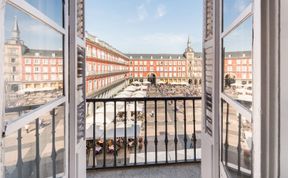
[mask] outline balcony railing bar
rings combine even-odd
[[[195,150],[196,146],[196,140],[197,142],[196,135],[196,123],[195,108],[195,100],[192,100],[193,104],[193,108],[192,106],[193,110],[193,113],[192,111],[193,117],[193,136],[192,137],[193,141],[193,145],[194,149],[193,148],[194,152],[194,161],[196,161],[196,148]]]
[[[145,129],[144,138],[145,136],[144,141],[144,143],[145,147],[144,145],[145,149],[145,166],[147,163],[147,142],[148,144],[147,137],[147,102],[145,99],[144,104],[144,119]]]
[[[158,156],[157,152],[158,153],[157,149],[158,151],[157,146],[158,141],[157,138],[157,100],[155,100],[154,103],[154,109],[155,117],[154,115],[155,127],[155,136],[154,140],[155,148],[155,162],[157,165],[158,159],[157,161]]]
[[[114,144],[114,149],[117,150],[116,145],[116,140],[115,142],[116,138],[116,128],[117,130],[116,125],[116,107],[115,108],[114,106]],[[115,164],[117,164],[116,161],[117,152],[115,150],[114,153],[114,167],[118,166]],[[114,105],[115,106],[116,106],[116,103],[118,102],[114,101]]]
[[[93,102],[93,128],[95,128],[96,124],[96,111],[95,102]],[[97,150],[93,149],[93,168],[95,168],[96,160],[96,151]],[[97,147],[96,146],[96,141],[97,140],[93,139],[93,148]],[[97,137],[96,136],[95,129],[93,129],[93,138]]]
[[[185,156],[183,157],[185,157],[185,161],[187,161],[187,132],[186,128],[187,130],[186,125],[186,100],[183,100],[184,110],[184,119],[183,117],[184,121],[184,139],[185,153],[184,152]],[[194,160],[195,162],[195,159]]]
[[[18,153],[17,164],[16,164],[18,171],[18,178],[22,178],[23,161],[22,158],[22,142],[21,129],[19,129],[18,132],[18,139],[17,137],[18,143]]]
[[[124,117],[124,129],[125,127],[124,134],[124,140],[125,138],[124,143],[124,166],[128,165],[127,164],[127,106],[126,106],[127,104],[125,100],[124,105],[124,112],[125,110]]]
[[[36,178],[40,178],[40,159],[41,161],[40,152],[40,146],[39,135],[40,137],[39,128],[39,118],[35,120],[36,128],[36,135],[35,133],[36,141],[36,156],[35,160],[36,166]]]
[[[177,163],[177,141],[178,143],[177,136],[177,111],[176,113],[177,107],[177,101],[178,100],[174,99],[174,121],[175,135],[174,139],[175,151],[175,163]]]
[[[134,120],[134,165],[138,164],[137,163],[137,143],[136,145],[137,141],[137,111],[136,113],[137,107],[137,103],[138,102],[134,101],[134,117],[135,115]]]
[[[106,140],[106,101],[104,101],[104,143]],[[106,167],[106,144],[103,145],[104,150],[103,157],[103,167]],[[95,128],[92,129],[95,130]],[[95,138],[92,139],[95,140]]]
[[[226,128],[225,139],[225,165],[228,166],[227,163],[228,165],[228,150],[229,144],[228,139],[229,123],[229,105],[227,105],[226,117],[226,121],[225,125],[226,123],[226,127],[225,130]]]
[[[167,112],[165,112],[165,145],[166,159],[166,163],[168,163],[168,130],[167,126],[168,122],[167,117]],[[165,100],[165,111],[167,111],[167,100]]]
[[[55,141],[56,143],[55,135],[56,131],[55,130],[55,124],[56,126],[55,119],[56,115],[55,108],[51,111],[50,115],[51,113],[52,119],[52,150],[51,157],[53,164],[52,162],[53,168],[53,172],[52,170],[53,176],[54,177],[56,177],[56,156],[57,158],[56,148]]]
[[[238,174],[242,173],[240,172],[241,162],[241,114],[239,114],[238,117],[238,144],[237,149],[238,163],[238,167],[237,171],[238,169]]]

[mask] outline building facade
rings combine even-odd
[[[119,90],[123,89],[126,85],[129,71],[128,68],[129,62],[129,58],[122,53],[111,46],[105,42],[98,39],[90,34],[86,33],[87,34],[86,43],[86,92],[88,97],[95,97],[108,98],[116,94]]]
[[[6,87],[5,88],[7,97],[6,104],[10,106],[10,107],[20,105],[32,105],[43,104],[43,100],[35,100],[27,101],[27,93],[34,93],[54,91],[60,95],[62,93],[63,85],[63,56],[62,51],[55,50],[51,50],[31,49],[25,45],[24,41],[21,40],[20,35],[20,30],[18,24],[17,17],[15,17],[13,27],[11,33],[11,38],[7,40],[4,46],[5,50],[4,71],[5,71],[4,78]],[[50,98],[43,96],[47,101],[58,96],[54,96]]]
[[[252,64],[251,51],[236,51],[234,52],[229,52],[225,53],[224,66],[224,77],[227,78],[232,78],[234,81],[235,79],[234,83],[246,85],[244,84],[251,84],[252,82]]]
[[[130,72],[129,75],[130,81],[138,80],[141,81],[150,81],[153,83],[161,82],[170,83],[191,83],[197,86],[201,86],[202,68],[201,53],[197,53],[192,50],[190,41],[188,38],[187,47],[184,54],[127,54],[130,60],[129,67]]]

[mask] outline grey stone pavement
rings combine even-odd
[[[110,168],[105,170],[99,170],[87,171],[87,178],[141,178],[200,178],[201,176],[201,163],[192,163],[180,164],[181,163],[173,165],[157,166],[142,167],[134,168],[136,167],[131,168],[127,168],[115,169]]]

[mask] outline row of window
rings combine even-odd
[[[120,65],[101,64],[98,64],[94,62],[87,62],[86,69],[86,70],[88,74],[91,73],[97,73],[106,72],[123,71],[128,70],[128,67]]]
[[[127,64],[128,63],[127,60],[126,60],[121,57],[116,56],[100,49],[95,48],[97,47],[92,47],[88,45],[86,47],[86,53],[87,57],[93,57],[104,60],[111,61],[123,64]]]
[[[62,73],[63,71],[63,67],[61,66],[57,67],[53,66],[48,67],[46,66],[40,67],[42,66],[37,66],[33,67],[29,66],[25,66],[25,73],[49,73],[47,72],[52,73]]]
[[[186,65],[186,61],[184,60],[180,61],[149,61],[148,65],[149,64],[152,65],[156,64],[157,65]],[[147,61],[134,61],[134,65],[147,65]],[[130,62],[131,66],[133,63],[131,60]]]
[[[227,66],[227,71],[230,72],[236,71],[239,72],[252,72],[252,66],[247,66],[249,67],[245,66],[236,66],[236,69],[235,66]]]
[[[37,59],[25,58],[25,64],[34,64],[41,65],[39,64],[47,65],[51,64],[52,65],[57,65],[55,64],[62,65],[63,63],[63,59],[46,59],[42,58],[44,59],[35,58]]]
[[[160,73],[160,77],[186,77],[186,73],[184,72],[180,73]],[[133,75],[132,73],[130,73],[130,77],[131,77],[147,77],[142,74],[144,73],[140,73],[138,74],[139,73],[135,73],[134,72],[134,76]]]
[[[125,75],[116,75],[118,76],[114,76],[103,78],[91,80],[88,80],[88,88],[87,86],[88,93],[95,91],[96,93],[96,91],[105,87],[121,79],[125,78]]]
[[[61,74],[49,74],[51,75],[46,74],[38,75],[40,74],[28,75],[30,74],[25,74],[25,80],[28,81],[32,81],[47,80],[63,80],[63,75]]]
[[[252,64],[252,59],[237,59],[236,62],[236,64],[239,64],[237,65],[242,64]],[[233,61],[235,61],[235,60],[227,60],[228,65],[229,64],[233,64]],[[235,62],[234,63],[235,64]]]
[[[177,69],[177,67],[172,67],[174,68],[170,67],[156,67],[156,71],[181,71],[186,71],[186,67],[184,66],[180,67],[178,67],[178,70]],[[139,67],[134,67],[134,71],[147,71],[147,67],[141,67],[137,68]],[[150,71],[154,71],[155,68],[154,67],[150,67],[149,70]],[[130,67],[130,71],[133,71],[133,67]]]

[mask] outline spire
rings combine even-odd
[[[17,16],[14,17],[14,22],[12,31],[11,35],[11,39],[16,41],[17,42],[21,41],[20,40],[20,30],[19,29]]]
[[[190,36],[188,36],[187,45],[185,52],[185,53],[189,53],[193,52],[193,50],[191,46]]]
[[[187,47],[187,48],[191,48],[191,45],[190,36],[188,36]]]

